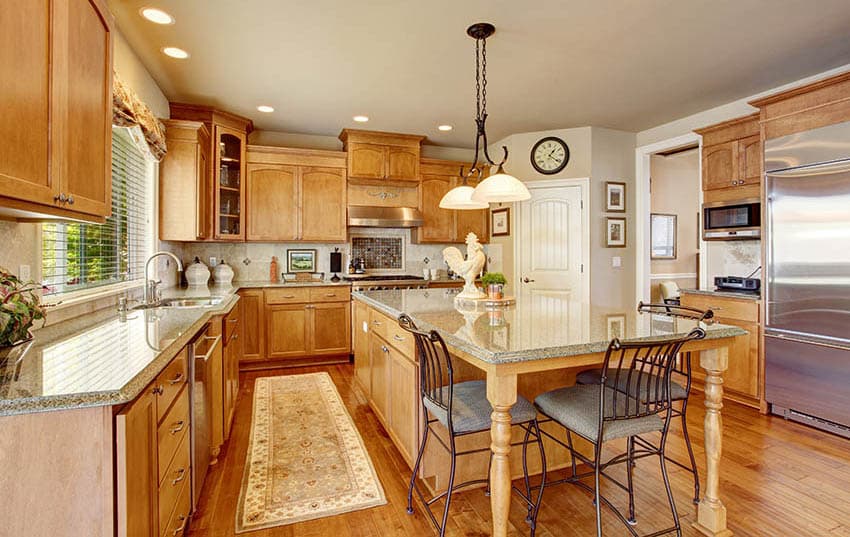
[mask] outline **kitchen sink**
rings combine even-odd
[[[163,299],[159,306],[166,308],[192,308],[209,307],[218,305],[224,301],[224,297],[217,297],[199,297],[177,298]]]

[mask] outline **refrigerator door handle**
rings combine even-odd
[[[800,177],[816,175],[822,175],[846,172],[850,170],[850,159],[843,159],[833,161],[790,168],[773,171],[767,171],[766,174],[769,177],[773,176],[782,177]]]
[[[787,335],[766,329],[764,336],[771,338],[788,341],[799,343],[808,344],[845,351],[849,349],[847,345],[842,346],[842,345],[826,342],[822,340],[814,340],[795,337]]]

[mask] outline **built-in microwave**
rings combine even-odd
[[[758,198],[739,200],[707,203],[703,204],[703,240],[728,240],[759,239],[761,234],[761,203]]]

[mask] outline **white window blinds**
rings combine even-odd
[[[152,166],[136,146],[125,128],[114,127],[112,135],[112,214],[103,225],[71,223],[47,223],[42,226],[42,259],[44,294],[49,295],[142,279],[151,228],[149,218],[153,184]]]

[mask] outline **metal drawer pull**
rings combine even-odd
[[[181,421],[176,422],[175,427],[169,430],[172,435],[178,433],[183,430],[185,426],[185,421],[183,420],[179,420]]]
[[[405,338],[397,334],[394,334],[393,338],[397,341],[399,341],[400,342],[405,340]]]
[[[284,295],[283,298],[290,299],[296,298],[295,297],[295,295]]]
[[[176,535],[181,534],[185,531],[186,527],[188,521],[186,516],[182,515],[178,515],[178,520],[182,522],[181,526],[173,531],[172,535]]]
[[[227,322],[231,323],[235,323],[238,322],[238,319],[228,319]]]
[[[381,348],[381,349],[383,352],[388,353],[389,351],[389,350],[386,346],[382,345]]]
[[[377,326],[380,326],[382,323],[381,322],[377,320],[373,320],[373,324]]]
[[[184,468],[180,468],[177,472],[178,477],[173,480],[172,481],[172,485],[175,485],[184,480],[186,476],[186,469]]]
[[[155,395],[163,395],[164,391],[163,385],[162,387],[161,385],[153,388],[152,393]]]
[[[336,295],[336,293],[328,293],[324,296],[329,297],[335,297]]]
[[[75,202],[75,200],[73,196],[73,195],[69,195],[67,199],[67,203],[71,204],[72,206]]]
[[[184,380],[184,375],[182,372],[168,382],[172,385],[178,384]]]

